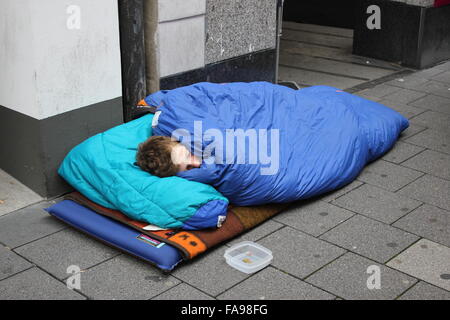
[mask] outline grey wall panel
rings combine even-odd
[[[205,63],[208,64],[262,50],[276,47],[276,0],[231,0],[227,1],[217,0],[207,0],[206,11],[206,32]]]
[[[0,106],[0,168],[20,181],[37,193],[41,195],[45,193],[45,189],[44,176],[40,138],[39,120],[34,119],[34,118],[5,107]]]
[[[63,194],[73,189],[58,176],[57,171],[61,162],[70,150],[75,146],[91,136],[108,129],[123,122],[122,98],[120,97],[82,108],[70,111],[40,120],[35,119],[4,107],[0,106],[0,168],[40,195],[48,198]]]

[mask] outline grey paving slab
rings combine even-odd
[[[420,281],[399,297],[398,300],[450,300],[450,292],[440,288],[434,286],[422,281]]]
[[[254,275],[222,294],[218,296],[218,299],[225,300],[311,300],[331,300],[336,297],[292,276],[271,267],[269,267]]]
[[[449,84],[450,84],[450,71],[446,71],[441,73],[440,73],[431,77],[431,79]]]
[[[287,30],[283,30],[282,38],[285,40],[291,40],[296,41],[300,40],[303,42],[313,43],[316,44],[330,46],[330,47],[347,49],[352,47],[353,40],[350,38],[337,36],[329,34],[325,34],[313,33],[306,31],[290,29],[285,29]]]
[[[427,129],[412,136],[405,139],[406,142],[438,151],[450,154],[450,132],[446,131],[437,130],[431,129]]]
[[[279,72],[279,79],[283,81],[294,81],[300,84],[312,86],[313,85],[326,85],[331,86],[342,89],[346,89],[355,86],[359,84],[364,83],[364,80],[360,80],[333,75],[328,74],[324,75],[323,73],[288,67],[280,65]]]
[[[402,103],[407,104],[424,96],[425,96],[425,93],[407,89],[402,89],[400,90],[395,92],[384,96],[385,99],[393,101]]]
[[[398,164],[402,163],[404,161],[425,150],[425,148],[406,143],[401,141],[397,141],[393,148],[381,158],[384,160]]]
[[[446,61],[448,62],[443,62],[435,66],[434,68],[441,69],[445,70],[450,71],[450,61]]]
[[[450,211],[450,181],[442,179],[427,174],[415,181],[398,192],[401,195],[415,199]]]
[[[284,225],[272,220],[269,220],[249,231],[240,236],[237,237],[227,243],[228,246],[231,246],[240,242],[245,241],[251,241],[255,242],[267,235],[283,227]]]
[[[387,100],[388,99],[383,99],[378,102],[398,112],[407,118],[411,118],[426,111],[426,109],[421,108],[409,105],[395,101]]]
[[[100,264],[82,273],[80,281],[81,287],[80,291],[91,299],[112,300],[131,300],[146,300],[154,297],[179,284],[179,280],[169,275],[165,275],[154,267],[146,263],[128,255],[119,255],[119,256]]]
[[[363,184],[363,182],[356,180],[354,180],[354,181],[345,186],[344,187],[334,191],[328,193],[324,195],[319,197],[320,201],[330,202],[349,192],[354,189],[357,188]]]
[[[16,252],[39,266],[59,279],[63,279],[68,277],[67,268],[72,265],[79,266],[82,270],[91,267],[103,261],[112,258],[120,253],[116,250],[111,248],[79,232],[72,229],[66,229],[15,249]]]
[[[9,247],[13,248],[35,240],[68,227],[66,225],[51,216],[42,209],[45,208],[56,202],[53,201],[45,201],[16,211],[0,218],[0,242]]]
[[[351,29],[324,26],[313,24],[299,23],[287,21],[283,21],[282,24],[283,28],[298,30],[311,32],[316,33],[322,33],[340,36],[340,37],[344,37],[353,38],[353,30]]]
[[[440,112],[431,111],[427,111],[410,120],[411,123],[430,128],[438,130],[450,131],[450,114],[444,114]]]
[[[214,297],[220,294],[248,277],[248,275],[233,268],[227,264],[223,256],[228,246],[221,246],[198,257],[194,260],[184,264],[175,269],[172,275],[194,287]]]
[[[385,61],[365,57],[352,55],[347,51],[337,48],[333,48],[329,46],[323,46],[311,43],[292,41],[281,39],[280,48],[280,52],[285,52],[293,54],[301,54],[328,59],[362,65],[370,65],[374,68],[381,68],[389,70],[393,73],[401,69],[401,68]]]
[[[431,110],[448,114],[450,114],[450,99],[448,98],[438,96],[430,94],[413,102],[409,105],[417,107]]]
[[[424,77],[416,76],[416,74],[412,74],[404,77],[400,77],[387,82],[384,84],[403,88],[411,89],[424,84],[430,80]],[[441,69],[439,73],[443,72]]]
[[[319,236],[340,223],[351,217],[354,213],[323,201],[313,201],[305,203],[300,202],[288,210],[278,215],[273,219],[277,221],[314,236]]]
[[[450,155],[438,152],[431,150],[425,150],[425,151],[409,159],[401,164],[404,166],[433,175],[449,180],[450,180]]]
[[[320,238],[345,248],[381,263],[385,262],[419,239],[419,237],[386,224],[368,218],[360,215],[355,216],[321,236]]]
[[[416,91],[431,94],[435,94],[439,91],[446,88],[446,84],[438,81],[430,80],[429,81],[413,87],[409,89]]]
[[[414,73],[414,74],[415,77],[419,77],[429,79],[432,77],[445,71],[444,69],[438,68],[438,66],[435,66],[435,67],[427,69],[422,70]]]
[[[65,284],[55,279],[38,268],[31,268],[4,280],[0,281],[0,300],[83,300],[86,298],[77,292],[67,288]]]
[[[416,134],[425,130],[428,128],[413,124],[410,123],[410,126],[402,132],[401,133],[399,137],[399,140],[403,140],[403,141],[415,135]]]
[[[446,246],[436,243],[426,239],[422,239],[387,263],[388,266],[403,272],[447,290],[450,291],[450,248]]]
[[[168,290],[152,299],[153,300],[216,300],[210,296],[191,286],[185,283],[181,283],[176,286]]]
[[[443,97],[450,98],[450,84],[445,84],[447,85],[440,88],[434,90],[433,89],[431,93],[435,95]]]
[[[381,100],[381,98],[371,96],[370,93],[371,92],[366,92],[367,89],[361,91],[353,93],[353,94],[369,100],[377,102]]]
[[[4,279],[19,272],[29,268],[33,266],[33,265],[18,255],[13,252],[9,249],[0,245],[0,280]]]
[[[4,171],[0,169],[0,216],[27,206],[32,204],[43,200],[43,198],[39,195],[30,189],[8,174]]]
[[[402,218],[392,225],[404,230],[436,242],[446,245],[450,247],[450,212],[430,205],[425,204]]]
[[[392,223],[421,205],[421,202],[415,200],[400,196],[396,194],[370,185],[366,184],[333,201],[332,203],[374,219],[388,224]]]
[[[300,278],[303,278],[335,259],[347,251],[289,227],[285,227],[258,242],[272,251],[274,257],[271,265]]]
[[[406,185],[410,183],[422,175],[423,173],[407,168],[401,166],[393,163],[382,160],[378,160],[373,162],[366,167],[358,177],[358,180],[363,181],[369,184],[377,186],[387,190],[395,192]]]
[[[309,70],[313,70],[325,72],[330,72],[331,69],[334,74],[339,74],[347,76],[369,80],[377,79],[392,73],[392,70],[390,70],[379,68],[375,68],[368,66],[333,60],[325,59],[318,57],[301,54],[290,54],[284,51],[280,52],[280,63],[287,66],[300,67]]]
[[[306,279],[307,282],[324,289],[344,299],[361,300],[379,300],[394,299],[417,282],[414,278],[382,265],[368,259],[349,252]],[[373,284],[368,278],[374,275],[374,271],[370,268],[375,268],[379,267],[380,283],[380,288],[369,289],[367,283]]]
[[[384,84],[380,84],[372,88],[366,89],[359,92],[367,96],[371,97],[382,98],[386,96],[402,90],[401,88]]]

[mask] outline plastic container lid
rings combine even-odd
[[[253,273],[264,268],[269,265],[273,258],[272,252],[268,249],[256,243],[249,241],[244,241],[237,244],[226,250],[224,256],[228,264],[234,268],[240,271],[248,274]]]

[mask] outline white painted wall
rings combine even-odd
[[[158,21],[161,22],[174,20],[199,15],[205,14],[206,8],[206,0],[158,0]]]
[[[206,0],[158,0],[158,32],[157,30],[159,49],[159,67],[160,77],[163,77],[195,69],[204,67],[205,63],[205,22]]]
[[[119,31],[117,0],[0,0],[0,105],[4,106],[38,119],[42,119],[93,104],[122,96]],[[67,20],[70,16],[66,9],[71,5],[77,5],[81,10],[81,28],[73,30],[67,29]]]

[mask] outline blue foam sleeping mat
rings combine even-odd
[[[64,200],[44,210],[53,216],[61,220],[79,230],[109,245],[127,253],[142,259],[154,265],[163,271],[168,272],[172,270],[177,264],[183,260],[180,250],[166,243],[157,240],[129,226],[105,216],[101,215],[87,207],[70,200]]]

